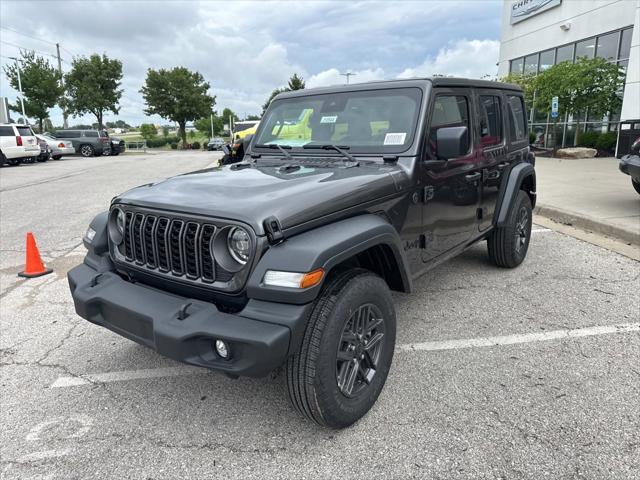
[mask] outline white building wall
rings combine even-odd
[[[632,25],[636,12],[638,0],[565,0],[558,6],[533,16],[513,25],[510,24],[511,3],[515,0],[505,0],[503,9],[501,43],[498,68],[498,78],[507,75],[509,71],[509,61],[518,57],[581,40],[592,36]],[[563,30],[560,25],[571,25],[567,31]]]
[[[636,0],[634,28],[632,36],[629,62],[627,72],[621,115],[621,120],[635,120],[640,119],[640,0]]]

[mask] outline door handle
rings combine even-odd
[[[475,182],[481,178],[481,174],[480,172],[476,172],[471,174],[465,175],[465,180],[469,183]]]

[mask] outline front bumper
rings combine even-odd
[[[635,181],[640,181],[640,156],[634,155],[629,154],[622,157],[619,162],[619,167],[620,171],[626,174],[631,176]]]
[[[82,264],[69,271],[68,278],[76,311],[83,318],[148,347],[167,357],[186,363],[223,371],[230,374],[257,377],[264,376],[284,363],[289,351],[292,335],[291,328],[278,322],[287,317],[291,324],[300,325],[306,317],[308,308],[263,302],[258,305],[248,306],[239,313],[231,314],[219,311],[214,304],[175,295],[140,284],[126,281],[113,271],[99,272],[87,264]],[[215,339],[223,339],[231,348],[231,358],[225,361],[214,352]],[[180,320],[181,313],[187,303],[186,317]]]

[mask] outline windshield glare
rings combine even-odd
[[[351,153],[399,153],[406,150],[413,142],[422,94],[419,88],[402,88],[377,90],[343,92],[275,100],[261,126],[260,133],[254,144],[274,144],[290,146],[296,149],[308,144],[324,145],[329,144],[349,147]]]

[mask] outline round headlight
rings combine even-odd
[[[119,208],[115,210],[117,210],[116,217],[116,227],[119,233],[122,234],[124,233],[125,220],[125,216],[124,212],[120,209]]]
[[[251,239],[247,231],[240,227],[235,227],[229,231],[227,239],[227,247],[232,258],[239,263],[244,265],[248,261],[251,251]]]

